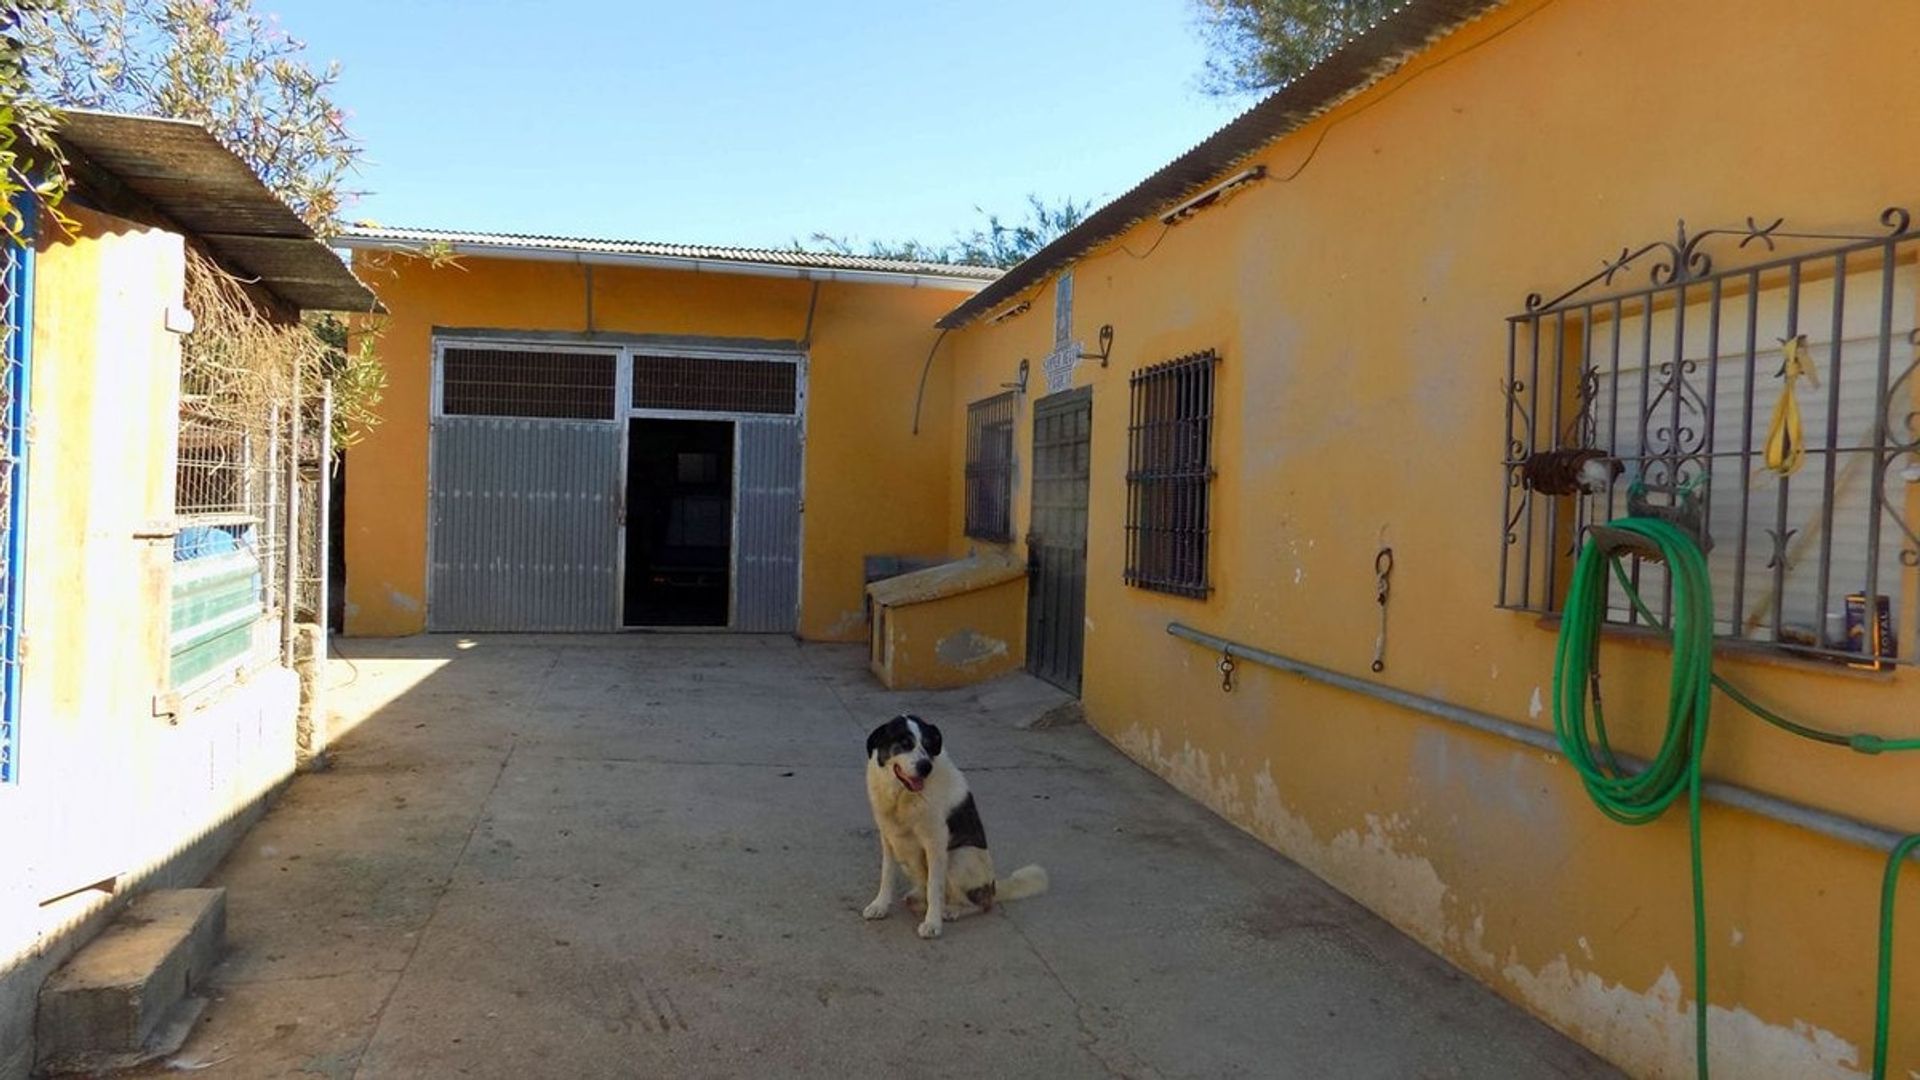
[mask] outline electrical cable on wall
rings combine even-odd
[[[937,350],[949,331],[949,328],[942,328],[931,345],[920,374],[914,409],[911,435],[918,436],[921,410],[927,378]]]

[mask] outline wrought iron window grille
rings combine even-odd
[[[1673,238],[1622,250],[1596,273],[1550,299],[1534,293],[1509,321],[1498,603],[1502,608],[1558,615],[1574,558],[1593,527],[1630,512],[1670,517],[1692,529],[1708,549],[1717,636],[1864,666],[1915,661],[1920,607],[1920,354],[1920,240],[1905,209],[1883,211],[1877,233],[1790,232],[1781,220],[1690,233],[1682,222]],[[1662,624],[1672,608],[1664,565],[1629,558],[1630,582]],[[1619,588],[1610,588],[1607,621],[1629,627],[1648,622]],[[1644,284],[1615,284],[1644,270]]]
[[[1211,444],[1217,353],[1209,349],[1134,371],[1130,378],[1129,449],[1125,581],[1130,586],[1188,597],[1205,597],[1211,590],[1207,564],[1213,469]]]
[[[970,538],[1003,543],[1012,540],[1011,514],[1013,459],[1013,439],[1017,392],[1009,391],[971,403],[967,411],[967,455],[965,468],[966,534]]]

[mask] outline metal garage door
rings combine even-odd
[[[437,631],[606,631],[616,626],[619,598],[617,585],[622,469],[622,420],[614,420],[618,354],[480,347],[447,347],[440,355],[431,451],[428,628]]]
[[[736,579],[734,629],[749,632],[791,632],[796,629],[799,574],[801,455],[800,426],[797,419],[742,421],[738,426],[738,473],[735,548]]]

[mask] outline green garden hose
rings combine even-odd
[[[1591,798],[1605,815],[1624,824],[1641,825],[1655,820],[1685,791],[1688,799],[1694,927],[1694,981],[1697,1072],[1707,1077],[1707,965],[1703,867],[1701,855],[1700,764],[1710,713],[1712,634],[1711,586],[1703,553],[1679,528],[1661,519],[1623,518],[1610,523],[1612,528],[1638,536],[1659,552],[1670,569],[1673,585],[1673,659],[1668,698],[1668,725],[1658,751],[1644,772],[1632,774],[1618,761],[1608,741],[1598,690],[1596,662],[1605,607],[1606,563],[1613,560],[1596,541],[1587,542],[1574,568],[1559,636],[1553,686],[1555,732],[1564,752],[1579,772]],[[1590,728],[1586,709],[1590,691],[1594,707]]]
[[[1572,574],[1558,643],[1553,684],[1554,720],[1557,739],[1598,807],[1611,819],[1634,826],[1655,820],[1685,791],[1688,804],[1694,934],[1696,1067],[1699,1077],[1708,1077],[1707,961],[1700,804],[1701,760],[1707,732],[1712,689],[1716,687],[1756,716],[1796,735],[1869,754],[1895,750],[1920,750],[1920,738],[1892,739],[1866,734],[1841,734],[1801,725],[1763,707],[1712,672],[1713,618],[1711,583],[1704,554],[1689,535],[1666,520],[1624,517],[1609,523],[1607,529],[1658,555],[1669,569],[1673,600],[1670,632],[1674,653],[1668,693],[1668,724],[1659,749],[1643,772],[1632,773],[1618,760],[1607,738],[1597,668],[1599,640],[1606,611],[1605,583],[1609,565],[1634,608],[1652,625],[1663,625],[1647,608],[1616,557],[1595,540],[1584,546]],[[1894,904],[1902,862],[1920,842],[1917,834],[1895,846],[1883,880],[1878,958],[1873,1078],[1884,1080],[1890,1016]]]

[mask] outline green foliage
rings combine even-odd
[[[60,7],[63,0],[21,0],[22,9],[0,15],[0,241],[18,244],[24,237],[28,224],[21,210],[22,196],[30,196],[49,210],[56,208],[66,189],[65,159],[53,136],[57,124],[51,107],[31,91],[26,64],[26,52],[21,30],[21,18],[31,17],[32,8]]]
[[[349,193],[344,186],[362,151],[330,95],[339,78],[339,65],[309,66],[305,44],[281,29],[276,16],[255,12],[251,0],[45,0],[17,21],[18,48],[0,76],[18,73],[35,99],[63,107],[93,108],[187,119],[203,124],[239,156],[322,237],[332,236]],[[268,407],[294,366],[304,374],[303,398],[316,401],[323,377],[334,381],[334,445],[348,447],[378,420],[387,375],[373,352],[373,332],[350,338],[346,323],[335,315],[315,315],[296,325],[267,320],[235,282],[196,256],[189,278],[189,303],[200,323],[187,342],[187,378],[221,388],[206,399],[248,416]],[[34,115],[49,136],[57,120],[43,104]]]
[[[1300,76],[1350,38],[1362,32],[1397,7],[1397,0],[1193,0],[1209,53],[1201,80],[1203,90],[1218,97],[1270,91]]]
[[[986,223],[967,231],[957,231],[950,242],[939,243],[917,240],[893,241],[870,241],[862,246],[844,237],[815,233],[806,245],[796,241],[795,249],[918,262],[984,266],[1007,268],[1021,262],[1084,219],[1092,203],[1065,198],[1054,204],[1030,193],[1026,214],[1021,220],[1010,223],[1000,215],[975,207]]]
[[[205,124],[256,171],[266,183],[323,236],[330,235],[348,194],[343,186],[362,149],[345,124],[345,112],[329,96],[339,77],[338,64],[309,67],[305,44],[281,29],[275,16],[255,13],[251,0],[59,0],[55,5],[25,14],[20,23],[30,84],[39,97],[58,106],[104,109],[187,119]]]
[[[328,359],[322,375],[332,380],[334,399],[332,442],[336,449],[345,449],[357,443],[368,429],[378,424],[381,418],[378,409],[387,386],[387,373],[374,352],[378,334],[372,327],[352,328],[338,316],[327,314],[308,319],[307,329],[326,346]]]

